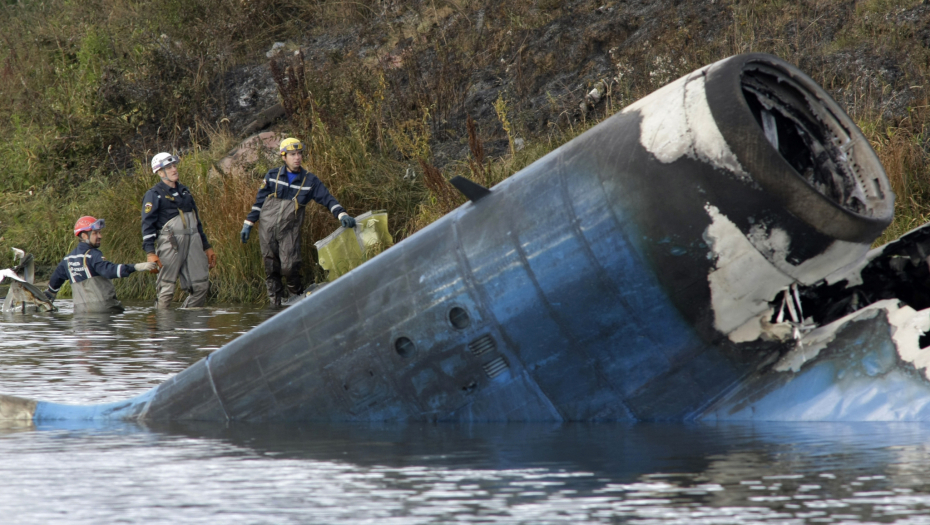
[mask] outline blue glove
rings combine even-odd
[[[252,229],[252,225],[246,224],[244,224],[243,228],[240,234],[241,241],[242,243],[246,243],[248,241],[251,229]]]
[[[340,219],[342,227],[347,228],[355,228],[356,222],[354,218],[348,215],[345,215]]]

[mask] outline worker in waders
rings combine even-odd
[[[148,255],[148,261],[156,263],[160,269],[156,283],[156,306],[163,309],[169,306],[175,292],[176,282],[180,278],[181,288],[189,293],[181,307],[186,308],[200,307],[204,305],[209,288],[208,271],[216,266],[217,258],[204,233],[196,204],[188,188],[179,182],[177,157],[168,153],[159,153],[152,158],[151,165],[153,172],[161,177],[161,181],[149,190],[143,198],[142,221],[142,232],[143,248]]]
[[[267,291],[271,306],[280,306],[286,299],[282,276],[287,282],[287,294],[298,295],[304,291],[301,273],[301,228],[305,214],[305,207],[313,200],[327,208],[341,223],[344,228],[354,228],[355,221],[336,200],[317,177],[301,167],[303,160],[303,144],[296,138],[286,138],[280,143],[279,151],[285,165],[268,171],[257,194],[256,200],[246,218],[241,234],[242,243],[247,242],[250,232],[256,221],[260,220],[259,238],[264,264]]]
[[[114,287],[110,279],[125,277],[137,271],[157,271],[157,265],[153,262],[130,264],[115,264],[105,260],[99,248],[102,241],[102,230],[105,224],[103,219],[96,219],[90,216],[84,216],[78,219],[74,227],[74,234],[80,239],[80,243],[58,265],[49,282],[48,288],[45,293],[50,301],[54,299],[64,282],[71,281],[75,312],[103,313],[107,312],[118,313],[123,311],[123,306],[116,297]]]

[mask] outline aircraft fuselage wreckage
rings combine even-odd
[[[460,178],[453,182],[471,201],[144,394],[127,401],[94,406],[71,406],[4,397],[0,405],[3,417],[47,421],[61,419],[293,421],[534,421],[760,419],[928,419],[930,384],[925,376],[930,351],[921,350],[922,333],[930,328],[930,295],[913,290],[927,281],[930,234],[919,230],[884,248],[868,250],[892,219],[894,197],[877,156],[853,122],[819,86],[792,65],[767,54],[734,56],[694,71],[631,105],[490,190]]]

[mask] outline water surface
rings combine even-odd
[[[151,425],[71,422],[0,426],[0,523],[406,523],[930,523],[930,425],[917,423],[689,424],[298,424],[284,425],[177,423]],[[145,392],[270,316],[268,311],[234,306],[158,313],[148,305],[132,305],[120,316],[74,317],[66,306],[58,314],[3,314],[0,318],[0,393],[65,403],[113,402]]]

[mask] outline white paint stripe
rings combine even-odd
[[[286,186],[292,188],[296,188],[299,190],[304,190],[308,191],[312,189],[312,186],[307,187],[303,187],[299,185],[296,185],[290,184],[284,181],[276,180],[272,180],[269,182],[273,182],[277,185],[281,185]]]
[[[623,112],[639,112],[642,118],[640,144],[661,162],[670,163],[683,156],[694,157],[705,160],[714,166],[728,171],[745,180],[751,180],[729,148],[710,111],[705,92],[706,72],[715,65],[709,65],[684,76],[625,108]]]
[[[706,204],[705,208],[712,221],[704,233],[703,238],[710,248],[715,261],[715,269],[708,274],[715,328],[735,342],[743,342],[755,340],[762,335],[762,321],[773,314],[768,303],[795,281],[764,258],[746,238],[736,225],[712,205]]]

